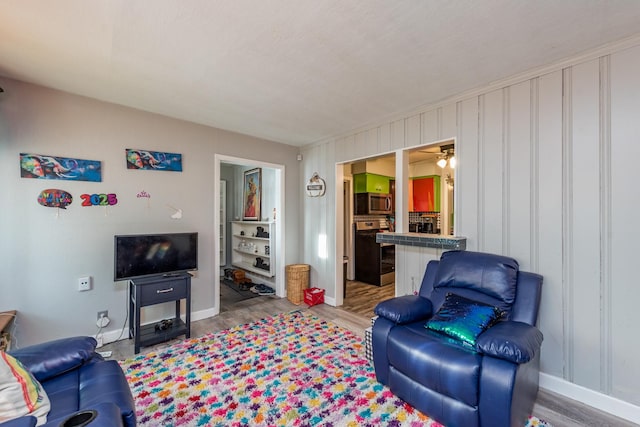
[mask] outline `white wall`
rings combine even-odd
[[[335,298],[336,265],[341,257],[341,243],[336,240],[336,198],[335,164],[452,137],[456,138],[457,173],[456,186],[457,235],[467,237],[467,249],[498,253],[516,257],[522,269],[537,272],[545,277],[539,325],[545,336],[542,355],[542,371],[550,377],[640,406],[640,342],[637,338],[637,308],[640,297],[636,259],[640,223],[634,219],[640,206],[639,192],[640,170],[636,165],[640,152],[640,46],[611,48],[609,54],[564,61],[563,65],[468,93],[439,105],[350,134],[304,147],[303,176],[317,171],[328,180],[325,198],[304,198],[305,262],[312,265],[312,281],[327,289],[329,299]],[[427,260],[441,255],[436,250],[397,247],[397,279],[400,289],[411,289],[411,280],[420,280]],[[336,253],[327,260],[318,259],[314,250],[320,234],[327,234]]]
[[[5,91],[0,98],[0,179],[4,203],[0,213],[0,259],[2,263],[2,278],[0,282],[0,310],[17,309],[19,313],[16,335],[19,346],[66,336],[96,333],[96,311],[108,309],[112,321],[106,332],[119,331],[126,322],[126,282],[113,282],[113,234],[182,231],[199,231],[199,271],[193,281],[192,311],[204,315],[214,312],[219,302],[213,290],[217,274],[213,271],[214,219],[214,198],[218,197],[218,191],[214,186],[214,157],[215,153],[285,165],[287,226],[285,264],[300,262],[298,212],[300,191],[298,173],[297,148],[76,96],[3,78],[0,82]],[[21,151],[102,161],[103,181],[99,183],[20,178],[19,155]],[[138,148],[181,153],[183,157],[183,173],[169,172],[126,170],[124,148]],[[59,188],[69,191],[74,197],[74,203],[56,217],[56,209],[42,207],[37,202],[38,192],[48,188]],[[117,193],[119,204],[108,208],[79,206],[82,193]],[[171,314],[171,304],[146,310],[143,322]],[[93,276],[93,291],[77,292],[77,278],[85,275]],[[182,220],[171,220],[168,204],[184,210]],[[150,204],[135,195],[143,189],[151,195]]]
[[[234,204],[236,188],[239,184],[235,182],[234,169],[234,165],[225,164],[221,164],[221,180],[226,180],[226,252],[227,264],[231,265],[231,226],[230,222],[235,218]]]

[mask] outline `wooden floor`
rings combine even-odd
[[[273,296],[264,296],[230,304],[217,316],[193,322],[191,336],[196,337],[207,333],[216,332],[238,325],[248,323],[281,313],[297,310],[302,310],[349,330],[364,337],[364,330],[371,325],[370,319],[375,305],[379,301],[387,298],[389,290],[394,286],[379,287],[352,282],[347,287],[347,303],[342,307],[334,307],[323,304],[309,308],[304,304],[299,306],[292,304],[286,299]],[[544,390],[540,390],[532,414],[556,427],[576,427],[580,426],[607,427],[630,427],[635,425],[577,402]],[[100,350],[113,350],[112,359],[121,360],[133,357],[133,340],[126,339],[104,346]],[[180,340],[175,340],[152,347],[142,347],[141,354],[168,346]],[[359,312],[348,311],[344,308],[348,307]],[[363,289],[362,286],[371,286]],[[368,300],[369,304],[364,303]]]
[[[343,302],[342,309],[370,318],[374,316],[373,309],[377,303],[395,296],[395,284],[391,284],[380,287],[357,281],[348,281],[346,288],[346,296]]]

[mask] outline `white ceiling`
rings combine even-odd
[[[640,0],[92,0],[1,0],[0,5],[0,75],[106,101],[294,145],[303,145],[345,132],[491,82],[635,34],[640,30]]]

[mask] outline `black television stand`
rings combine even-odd
[[[129,282],[129,339],[134,338],[134,354],[139,353],[141,346],[148,346],[167,341],[181,335],[185,335],[185,338],[190,338],[191,292],[191,275],[187,273],[181,273],[176,275],[166,276],[161,275],[131,280]],[[175,301],[175,318],[168,322],[166,320],[145,325],[141,325],[140,316],[142,307],[148,306]],[[185,314],[185,322],[180,317],[180,305],[182,298],[186,301]]]

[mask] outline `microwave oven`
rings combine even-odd
[[[354,210],[356,215],[367,215],[380,214],[385,215],[393,213],[393,207],[391,194],[375,193],[359,193],[355,195],[355,206]]]

